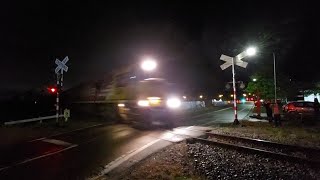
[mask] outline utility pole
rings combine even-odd
[[[233,91],[234,107],[234,124],[239,124],[237,113],[237,105],[236,90],[235,75],[235,66],[234,59],[236,58],[232,57],[232,69],[233,85]]]
[[[275,104],[277,101],[277,92],[276,87],[277,89],[276,76],[276,59],[274,51],[273,53],[273,57],[274,71],[274,90]]]

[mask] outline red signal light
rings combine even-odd
[[[50,92],[48,93],[56,93],[57,92],[57,88],[53,87],[49,87],[46,89]]]

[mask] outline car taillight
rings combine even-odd
[[[291,104],[290,103],[287,107],[288,110],[294,110],[295,108],[295,106]]]

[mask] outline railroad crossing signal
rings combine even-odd
[[[57,59],[55,60],[55,64],[57,64],[57,67],[55,69],[55,73],[58,74],[59,72],[60,70],[62,75],[64,70],[66,73],[68,70],[68,66],[65,64],[67,63],[69,59],[67,55],[61,62],[59,59]]]
[[[68,66],[66,64],[69,60],[68,56],[67,56],[61,61],[58,59],[55,60],[55,64],[58,66],[55,68],[55,72],[57,75],[57,89],[55,91],[57,96],[56,99],[56,123],[58,123],[59,119],[60,108],[59,105],[59,95],[62,91],[63,83],[63,74],[64,70],[66,73],[68,70]],[[69,114],[70,116],[70,111]],[[68,112],[67,113],[68,115]]]
[[[248,63],[243,61],[238,58],[238,56],[236,57],[232,57],[225,55],[222,54],[220,58],[220,60],[224,61],[226,62],[219,67],[223,70],[224,70],[230,66],[232,66],[232,62],[234,58],[235,62],[235,65],[237,65],[241,67],[246,68],[246,67],[248,64]]]
[[[244,53],[245,52],[241,53],[235,57],[231,57],[223,54],[221,55],[220,60],[224,61],[226,62],[219,67],[223,70],[224,70],[229,67],[232,66],[232,70],[233,84],[233,90],[234,108],[234,116],[235,114],[234,124],[239,124],[237,112],[237,105],[236,100],[237,102],[236,94],[236,90],[235,73],[235,65],[245,68],[247,68],[246,67],[248,63],[241,60],[245,55]],[[240,88],[244,88],[244,84],[243,86]]]

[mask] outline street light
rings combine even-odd
[[[253,82],[256,82],[258,80],[255,78],[254,77]]]
[[[253,47],[249,47],[246,51],[247,56],[252,56],[256,54],[256,48]]]
[[[244,94],[242,95],[245,97],[248,95]]]
[[[220,93],[219,98],[222,98],[224,96],[221,94]]]
[[[236,92],[235,75],[235,63],[241,62],[241,59],[246,58],[244,57],[252,56],[256,54],[256,48],[252,47],[249,47],[244,51],[237,55],[236,57],[232,58],[232,64],[233,82],[233,89],[234,107],[234,113],[235,115],[234,124],[239,124],[238,118],[237,115],[237,101]],[[244,62],[242,61],[242,63],[246,63]],[[246,67],[246,66],[247,65],[243,66]]]
[[[204,96],[200,95],[199,98],[202,99],[203,97]]]
[[[153,71],[157,66],[157,64],[155,60],[151,58],[146,58],[146,60],[145,58],[141,64],[141,68],[145,71]]]

